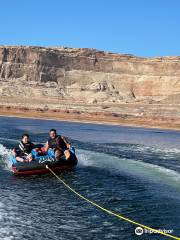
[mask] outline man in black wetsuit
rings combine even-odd
[[[18,162],[31,162],[33,159],[31,152],[33,148],[34,144],[31,142],[28,134],[23,134],[21,140],[18,145],[17,147],[12,150],[13,154]]]
[[[49,132],[49,136],[50,136],[47,142],[46,141],[45,150],[47,153],[48,149],[53,149],[54,151],[56,160],[59,160],[61,156],[63,156],[64,155],[67,161],[70,157],[70,153],[71,154],[69,150],[71,146],[71,145],[67,139],[63,136],[57,134],[56,129],[51,129]]]

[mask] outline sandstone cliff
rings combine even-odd
[[[101,102],[132,102],[144,100],[153,101],[164,101],[169,98],[169,101],[179,101],[178,95],[180,92],[180,57],[146,58],[142,58],[129,55],[108,53],[91,49],[76,49],[60,47],[56,48],[28,47],[10,47],[0,46],[0,79],[1,83],[0,90],[0,96],[17,96],[29,98],[44,97],[63,99],[67,99],[78,102],[92,103]]]
[[[10,107],[22,107],[34,109],[54,110],[57,112],[62,110],[68,113],[72,112],[77,114],[86,113],[95,113],[96,117],[98,112],[102,117],[102,112],[107,118],[113,117],[117,119],[139,118],[149,122],[159,119],[171,123],[176,120],[176,128],[180,126],[180,113],[179,109],[180,99],[180,57],[166,57],[148,58],[136,57],[132,55],[110,53],[96,50],[83,48],[79,49],[60,47],[49,48],[37,47],[11,46],[0,46],[0,99],[1,113],[3,106]]]

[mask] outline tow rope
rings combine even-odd
[[[95,202],[87,198],[79,193],[71,187],[62,179],[47,165],[46,166],[46,167],[62,184],[77,196],[82,199],[98,208],[104,212],[109,213],[107,214],[112,215],[118,218],[135,225],[154,232],[154,233],[158,233],[165,236],[173,239],[180,240],[180,238],[178,237],[164,232],[150,227],[143,224],[139,223],[124,216],[120,214],[114,212],[108,209],[101,206]]]

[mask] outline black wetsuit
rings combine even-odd
[[[30,154],[33,148],[34,144],[31,142],[29,142],[25,144],[24,144],[21,140],[19,144],[15,149],[15,151],[18,157],[24,157]]]

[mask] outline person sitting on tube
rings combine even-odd
[[[12,150],[13,154],[16,159],[16,161],[21,162],[31,162],[33,159],[33,157],[31,153],[32,150],[34,145],[30,140],[30,138],[28,134],[23,134],[21,140],[18,145],[17,147],[16,147]]]
[[[70,157],[71,153],[70,151],[71,145],[67,139],[63,136],[57,134],[56,129],[51,129],[49,132],[49,138],[45,145],[45,150],[47,153],[48,149],[54,149],[55,159],[58,160],[64,155],[67,161]]]

